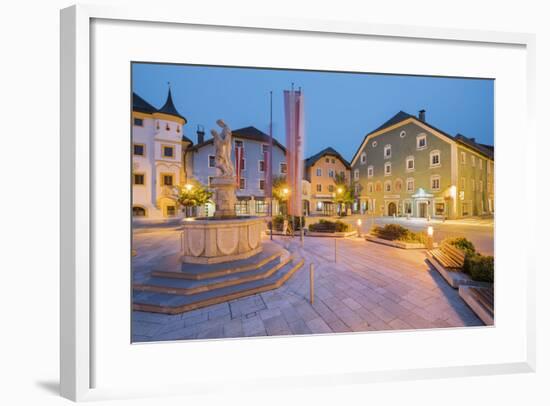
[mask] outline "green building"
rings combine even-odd
[[[390,216],[430,217],[451,218],[488,215],[494,214],[494,146],[480,144],[472,139],[459,134],[452,136],[426,122],[425,111],[421,110],[417,117],[401,111],[376,129],[365,136],[351,162],[352,178],[355,189],[356,202],[354,208],[356,212]]]

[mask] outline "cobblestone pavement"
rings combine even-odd
[[[288,282],[279,289],[177,315],[166,315],[133,311],[132,332],[134,342],[172,340],[264,336],[361,331],[477,326],[484,325],[457,294],[426,262],[424,251],[398,249],[368,242],[359,238],[337,240],[337,261],[334,262],[334,238],[306,237],[303,249],[298,238],[288,241],[280,237],[274,240],[286,246],[292,252],[305,258],[305,264]],[[159,257],[179,251],[180,231],[163,231],[135,234],[134,247],[139,254],[133,259],[135,281],[143,280]],[[309,303],[309,267],[312,262],[315,270],[315,299],[313,305]]]

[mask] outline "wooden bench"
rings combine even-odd
[[[494,292],[492,288],[463,285],[459,287],[459,295],[486,325],[494,325]]]
[[[433,250],[429,251],[430,255],[434,258],[443,266],[452,270],[462,269],[464,265],[465,256],[465,252],[458,248],[444,241],[438,248]]]

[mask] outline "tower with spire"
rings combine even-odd
[[[184,127],[188,120],[176,109],[173,99],[171,87],[168,83],[168,92],[165,103],[158,109],[150,104],[137,94],[133,93],[132,125],[133,149],[133,218],[156,219],[182,217],[182,212],[175,198],[174,187],[184,185],[186,176],[185,153],[193,142],[184,135]]]

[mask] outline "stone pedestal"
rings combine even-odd
[[[211,187],[215,190],[214,199],[216,207],[214,217],[217,218],[232,217],[236,215],[235,211],[236,197],[236,177],[214,177],[211,182]]]

